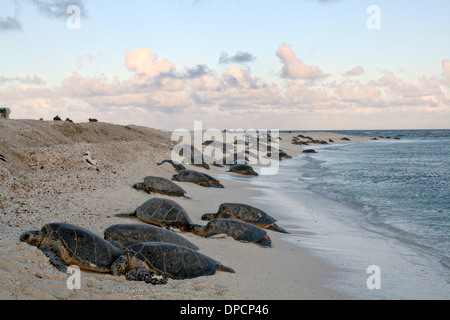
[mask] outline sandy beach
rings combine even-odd
[[[131,212],[151,197],[166,197],[161,195],[143,193],[130,187],[150,175],[171,178],[175,171],[169,164],[157,166],[157,162],[170,158],[170,150],[176,144],[170,140],[171,133],[138,126],[123,126],[104,123],[75,123],[27,120],[0,121],[0,152],[8,162],[0,162],[0,299],[133,299],[247,299],[255,300],[344,299],[348,297],[325,287],[325,283],[333,273],[331,267],[301,248],[280,239],[282,234],[268,230],[273,248],[262,248],[252,243],[242,243],[230,238],[204,238],[188,233],[179,233],[200,248],[200,252],[234,269],[235,274],[219,272],[214,275],[186,280],[169,280],[167,284],[155,286],[138,282],[131,282],[122,277],[83,271],[81,289],[73,291],[66,287],[67,275],[58,271],[48,263],[48,259],[36,248],[19,241],[20,234],[25,231],[39,229],[48,222],[64,222],[80,226],[102,236],[104,229],[115,224],[138,223],[137,218],[118,218],[114,214]],[[190,183],[177,182],[191,199],[169,197],[185,208],[194,223],[202,224],[201,215],[208,212],[216,212],[220,204],[226,202],[240,202],[260,206],[249,199],[258,192],[243,182],[221,179],[224,189],[206,188]],[[281,133],[280,148],[292,156],[301,156],[302,150],[315,146],[291,145],[291,138],[300,133]],[[309,136],[319,140],[333,139],[334,143],[350,143],[342,140],[343,135],[327,132],[310,132]],[[90,150],[99,163],[99,172],[86,168],[81,156]],[[213,175],[234,175],[223,168],[213,167],[209,170],[188,165],[187,167]],[[366,142],[369,138],[351,137],[351,143]],[[278,212],[267,212],[276,218]],[[290,225],[279,225],[288,230]]]

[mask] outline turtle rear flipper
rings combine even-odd
[[[43,245],[45,246],[40,246],[39,248],[45,255],[49,260],[50,264],[54,266],[55,268],[64,273],[67,273],[67,267],[63,262],[59,256],[57,250],[49,246]]]
[[[275,224],[272,225],[266,228],[269,230],[275,231],[288,234],[290,233],[287,231]]]
[[[232,268],[227,267],[223,265],[222,265],[216,270],[219,271],[232,273],[236,273],[235,272]]]

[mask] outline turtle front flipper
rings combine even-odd
[[[40,246],[39,248],[45,255],[49,260],[50,264],[54,266],[55,268],[64,273],[67,273],[67,267],[63,262],[59,256],[58,251],[53,248],[49,246],[43,245],[45,246]]]
[[[129,281],[143,281],[146,283],[153,284],[151,285],[166,284],[167,282],[167,278],[161,277],[150,271],[143,268],[136,268],[138,269],[133,269],[129,271],[125,274],[126,279]]]

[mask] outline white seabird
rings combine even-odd
[[[90,168],[95,169],[98,171],[99,171],[98,166],[98,161],[91,156],[91,152],[89,151],[88,151],[84,154],[83,158],[85,162]]]

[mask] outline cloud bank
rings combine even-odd
[[[407,127],[425,128],[430,127],[447,127],[450,119],[450,59],[441,60],[442,71],[439,75],[419,77],[416,83],[407,82],[388,70],[376,78],[364,82],[360,76],[365,74],[363,66],[357,66],[344,73],[345,77],[338,81],[331,75],[324,72],[320,67],[307,64],[300,59],[289,44],[283,43],[274,53],[280,60],[279,80],[274,84],[254,75],[249,69],[233,63],[223,72],[211,69],[205,64],[180,68],[167,58],[161,58],[148,47],[125,52],[124,67],[131,72],[128,79],[111,79],[107,75],[85,76],[76,71],[62,80],[58,86],[51,86],[38,76],[0,78],[0,101],[13,109],[13,118],[52,118],[57,114],[78,121],[86,121],[91,117],[115,123],[127,124],[132,123],[165,129],[190,128],[195,120],[203,120],[205,126],[220,128],[271,128],[290,129],[294,128],[319,129],[360,128],[392,128],[400,123]]]

